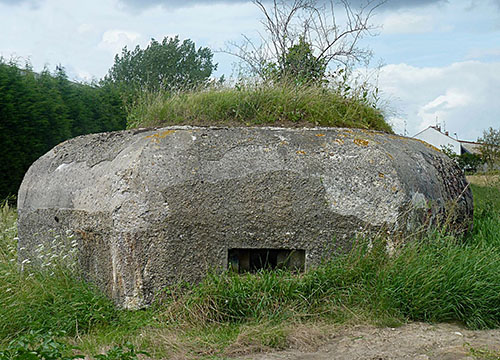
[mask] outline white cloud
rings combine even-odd
[[[500,57],[500,48],[495,48],[485,49],[473,48],[475,49],[470,49],[467,55],[466,56],[467,59],[479,59],[487,57]]]
[[[108,30],[103,33],[101,42],[99,43],[98,47],[109,51],[114,54],[119,53],[123,47],[135,47],[141,39],[141,35],[135,32],[122,30]]]
[[[431,15],[423,14],[419,14],[414,12],[404,11],[406,12],[399,11],[388,13],[382,20],[384,34],[393,34],[424,33],[434,31],[434,20]]]
[[[497,99],[500,88],[500,62],[492,63],[484,63],[476,61],[465,61],[442,67],[414,67],[406,64],[388,65],[382,68],[379,77],[379,87],[389,98],[396,99],[390,104],[398,109],[398,115],[389,119],[393,124],[396,132],[404,133],[404,121],[406,120],[407,132],[411,136],[430,125],[434,125],[437,121],[442,124],[446,124],[446,129],[453,133],[457,132],[460,138],[467,140],[474,140],[481,135],[483,130],[491,126],[496,128],[500,127],[500,103]]]
[[[83,34],[91,32],[95,30],[95,28],[92,24],[84,23],[83,23],[78,26],[77,31],[79,34]]]
[[[424,112],[431,112],[441,110],[447,110],[454,109],[458,107],[462,107],[468,105],[471,101],[470,97],[466,94],[457,89],[447,89],[445,95],[438,96],[438,97],[425,105],[420,109]]]

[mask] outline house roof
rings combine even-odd
[[[442,135],[447,137],[454,141],[457,141],[465,152],[476,154],[480,154],[481,153],[480,148],[482,144],[477,142],[468,141],[464,140],[456,139],[450,136],[447,132],[445,133],[442,132],[440,127],[438,126],[432,126],[432,125],[414,135],[413,137],[415,137],[424,132],[429,130],[430,129],[439,133]]]

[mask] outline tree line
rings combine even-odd
[[[127,124],[127,111],[142,91],[177,91],[207,85],[216,66],[212,61],[213,55],[209,48],[196,48],[194,42],[188,39],[181,42],[178,37],[166,38],[161,43],[153,39],[146,49],[141,49],[138,45],[132,52],[125,47],[115,60],[107,75],[97,83],[83,84],[69,81],[64,69],[59,65],[53,73],[46,69],[39,73],[34,72],[29,64],[22,69],[14,62],[5,62],[0,57],[0,200],[16,194],[25,173],[31,164],[54,146],[67,139],[81,135],[125,129]]]
[[[57,67],[53,73],[46,69],[36,74],[29,65],[23,68],[18,67],[16,63],[2,61],[0,63],[0,199],[15,195],[26,171],[34,161],[57,144],[69,138],[84,134],[124,129],[126,125],[126,115],[119,91],[117,87],[74,83],[69,81],[63,67]]]

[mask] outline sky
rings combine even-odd
[[[372,49],[373,56],[368,68],[358,67],[355,72],[361,75],[369,74],[368,81],[378,88],[382,99],[380,104],[396,133],[411,136],[431,125],[438,124],[453,136],[463,140],[475,141],[489,127],[500,128],[500,0],[389,0],[372,15],[372,23],[379,27],[373,35],[363,38],[362,45]],[[58,64],[64,66],[70,78],[77,81],[88,81],[101,79],[113,64],[115,54],[125,47],[146,46],[152,37],[160,41],[166,36],[178,36],[182,39],[192,39],[198,47],[209,47],[215,51],[213,60],[219,64],[215,76],[231,77],[238,59],[216,50],[226,49],[230,42],[242,43],[243,34],[253,37],[264,30],[261,24],[262,14],[251,1],[153,0],[0,0],[0,55],[5,59],[16,59],[21,63],[29,61],[37,72],[46,66],[53,71]],[[353,0],[354,6],[365,0]]]

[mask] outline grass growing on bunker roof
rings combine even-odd
[[[313,344],[321,340],[322,329],[332,324],[365,323],[393,326],[410,320],[435,322],[458,321],[471,328],[500,328],[500,194],[500,186],[472,186],[475,201],[474,230],[464,238],[456,238],[436,230],[419,241],[398,249],[398,256],[388,256],[383,238],[370,241],[359,240],[352,251],[303,274],[296,274],[286,271],[262,271],[256,274],[212,274],[199,284],[166,289],[151,308],[139,311],[121,311],[83,282],[70,277],[42,281],[14,274],[17,268],[9,261],[15,257],[15,209],[2,207],[0,259],[0,345],[30,329],[49,330],[65,329],[68,335],[63,340],[79,346],[84,354],[94,354],[128,341],[139,349],[148,351],[154,358],[230,356],[244,352]],[[14,285],[17,296],[12,297],[4,291]]]
[[[184,124],[202,126],[216,125],[229,126],[261,126],[308,127],[315,126],[359,128],[377,130],[392,133],[390,125],[386,122],[382,113],[376,106],[368,101],[366,93],[362,95],[355,92],[346,95],[335,89],[320,86],[280,84],[243,85],[234,87],[213,87],[191,92],[142,94],[130,111],[127,122],[129,128],[144,127],[154,127]]]

